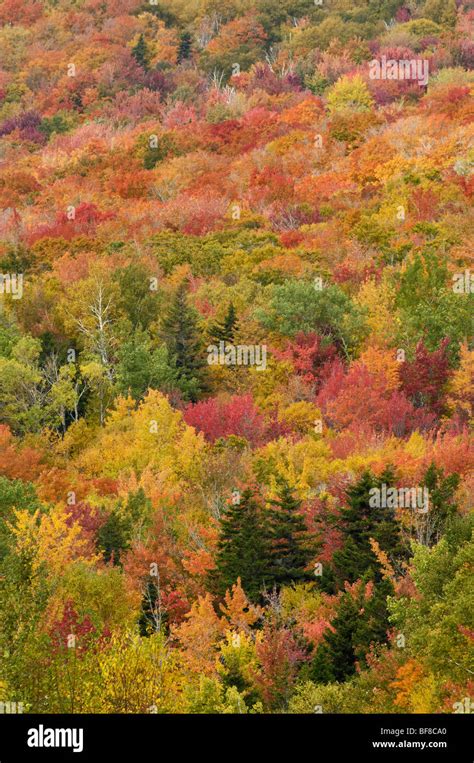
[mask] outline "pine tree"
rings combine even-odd
[[[204,371],[206,366],[200,337],[197,326],[197,317],[195,311],[188,306],[186,292],[186,284],[182,283],[178,288],[173,300],[168,313],[163,320],[161,333],[168,349],[170,360],[176,369],[178,384],[185,398],[194,402],[198,400],[200,393],[204,391],[206,387]]]
[[[317,650],[309,671],[309,677],[316,683],[342,682],[356,673],[356,663],[362,664],[372,644],[386,642],[389,624],[386,601],[388,595],[394,594],[390,581],[384,580],[373,589],[372,593],[367,599],[364,585],[356,595],[350,591],[344,592],[341,597],[336,616],[331,623],[331,629],[326,630],[323,640]]]
[[[317,650],[310,669],[310,678],[317,684],[331,683],[337,681],[343,681],[355,672],[355,653],[353,641],[353,637],[358,621],[359,616],[357,602],[347,593],[342,596],[337,615],[331,623],[332,630],[327,630],[322,641]]]
[[[360,592],[355,595],[353,591],[343,591],[337,612],[317,651],[311,667],[311,679],[321,683],[343,681],[355,673],[357,661],[363,661],[372,643],[385,642],[388,628],[387,596],[394,594],[391,580],[384,579],[380,565],[371,545],[371,539],[375,540],[391,561],[396,563],[407,557],[407,550],[402,542],[399,525],[396,519],[394,508],[383,505],[383,501],[371,506],[372,488],[381,490],[384,483],[388,488],[394,484],[394,472],[389,466],[378,479],[368,471],[364,472],[358,482],[347,490],[347,506],[342,509],[337,523],[343,534],[343,546],[334,553],[330,568],[322,580],[322,587],[332,592],[343,590],[345,583],[362,582]],[[368,582],[375,584],[370,596],[366,597],[364,593]]]
[[[369,598],[362,602],[359,612],[359,616],[354,633],[353,642],[355,655],[358,662],[362,664],[373,643],[385,643],[387,640],[387,635],[390,625],[388,617],[387,597],[394,595],[394,590],[392,582],[385,578],[373,587],[373,591]]]
[[[265,514],[253,490],[248,487],[241,495],[238,503],[231,504],[221,520],[220,535],[217,548],[216,569],[211,572],[209,583],[212,591],[221,596],[235,584],[240,576],[242,586],[248,598],[254,602],[261,600],[262,590],[270,585],[271,579],[271,550],[268,527]]]
[[[178,55],[178,62],[182,62],[184,60],[189,59],[191,54],[192,42],[192,38],[190,33],[185,31],[180,36],[179,48]]]
[[[394,508],[379,506],[375,507],[370,505],[372,488],[380,488],[384,483],[388,487],[394,484],[394,471],[388,467],[378,479],[366,470],[358,482],[347,490],[347,506],[342,509],[337,523],[343,534],[343,547],[333,554],[331,574],[327,576],[326,586],[323,575],[322,583],[326,590],[339,590],[346,581],[352,583],[359,579],[379,581],[383,578],[380,565],[371,547],[370,538],[375,540],[393,562],[407,557],[407,550],[402,543],[399,524],[396,519]],[[327,586],[332,577],[333,581],[328,589]]]
[[[108,563],[111,562],[115,565],[121,565],[121,554],[129,548],[129,525],[119,514],[116,510],[112,510],[105,523],[98,529],[96,540],[97,549],[103,553],[104,562]]]
[[[216,343],[222,341],[228,343],[232,343],[234,340],[235,333],[238,327],[238,320],[233,303],[231,302],[228,307],[227,312],[222,322],[218,322],[211,326],[209,333],[210,339]]]
[[[304,518],[300,511],[302,501],[296,498],[286,480],[280,478],[277,490],[278,498],[269,502],[272,508],[269,513],[270,534],[272,542],[272,573],[274,584],[278,587],[295,581],[299,581],[310,578],[306,568],[314,552]]]
[[[140,34],[137,43],[133,46],[132,50],[132,54],[136,61],[142,68],[146,70],[148,69],[149,55],[148,47],[143,34]]]

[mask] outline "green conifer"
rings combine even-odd
[[[147,70],[149,62],[149,54],[148,47],[143,34],[140,34],[137,43],[133,46],[132,50],[132,54],[136,61],[143,69]]]
[[[306,568],[314,553],[314,546],[311,542],[304,517],[300,512],[302,501],[295,497],[291,488],[286,480],[280,478],[277,489],[277,498],[270,501],[269,521],[270,535],[272,543],[272,575],[274,583],[277,587],[297,581],[301,581],[310,577]]]
[[[220,597],[235,584],[240,576],[242,586],[249,599],[256,601],[261,599],[262,591],[271,584],[271,575],[272,555],[265,512],[252,489],[247,488],[240,496],[238,501],[232,503],[222,518],[216,560],[216,568],[210,575],[210,586]]]
[[[168,312],[162,323],[161,333],[168,349],[170,360],[176,370],[179,386],[185,397],[195,403],[206,387],[205,376],[206,363],[200,336],[197,325],[197,316],[194,310],[187,304],[186,284],[182,283],[177,290]]]
[[[225,317],[221,322],[217,322],[210,328],[209,333],[211,340],[217,344],[221,341],[228,343],[233,343],[235,334],[238,327],[238,320],[233,303],[231,302],[228,307]]]

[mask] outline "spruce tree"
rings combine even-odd
[[[233,343],[236,330],[238,326],[238,320],[233,303],[231,302],[228,307],[225,317],[222,322],[217,322],[210,328],[209,333],[211,340],[217,344],[221,341],[228,343]]]
[[[146,70],[148,69],[149,53],[146,41],[143,34],[140,34],[137,43],[133,47],[131,52],[136,61],[142,68]]]
[[[270,535],[272,543],[272,576],[274,584],[278,587],[295,581],[299,581],[310,578],[306,568],[314,552],[314,546],[311,542],[304,517],[300,512],[302,501],[295,497],[291,488],[286,480],[280,478],[277,489],[277,499],[270,500],[269,523]]]
[[[385,642],[387,638],[386,634],[389,626],[386,602],[387,596],[393,594],[393,588],[390,581],[384,580],[373,589],[370,596],[366,597],[366,588],[362,585],[359,592],[346,591],[342,594],[336,616],[331,622],[331,628],[327,629],[310,666],[309,677],[316,683],[342,682],[356,673],[356,663],[362,666],[372,644]]]
[[[231,504],[221,519],[220,534],[218,542],[216,561],[216,569],[210,574],[209,583],[213,592],[221,596],[240,578],[243,589],[250,600],[256,602],[261,600],[262,589],[267,588],[271,581],[271,549],[266,516],[252,489],[247,488],[241,495],[238,503]]]
[[[190,33],[185,31],[180,36],[179,48],[178,53],[178,62],[182,62],[184,60],[189,59],[191,54],[192,42],[192,38]]]
[[[200,336],[197,325],[197,316],[194,310],[187,304],[186,284],[182,283],[177,290],[168,312],[162,323],[161,333],[168,349],[170,359],[176,371],[179,386],[185,398],[195,403],[206,387],[205,378],[206,363]]]
[[[354,583],[361,580],[362,585],[359,594],[349,590],[342,593],[337,612],[317,651],[311,667],[311,678],[317,682],[343,681],[354,674],[356,661],[362,662],[373,643],[385,642],[388,627],[387,596],[393,595],[393,584],[383,576],[383,571],[371,545],[371,539],[375,540],[393,564],[407,557],[407,549],[402,542],[399,525],[395,516],[395,509],[384,505],[382,500],[371,506],[372,488],[381,490],[384,483],[388,488],[394,484],[394,472],[389,466],[379,478],[368,472],[364,472],[358,482],[347,490],[347,506],[341,510],[337,523],[343,534],[343,546],[335,552],[328,573],[322,577],[322,587],[333,593],[344,588],[345,582]],[[369,582],[374,583],[371,596],[365,597],[365,585]]]
[[[99,529],[96,536],[96,545],[98,550],[102,552],[104,560],[107,564],[111,562],[116,566],[120,566],[121,562],[121,556],[129,547],[129,525],[119,514],[115,509],[110,514],[105,522]]]
[[[337,681],[343,681],[355,672],[355,654],[353,636],[357,626],[359,616],[357,603],[350,594],[346,593],[342,596],[337,615],[331,623],[331,629],[326,630],[323,640],[318,647],[310,669],[310,678],[316,683],[331,683]]]
[[[387,468],[379,478],[374,477],[369,471],[364,472],[358,482],[347,490],[347,506],[341,510],[338,525],[343,534],[343,546],[333,554],[331,574],[327,576],[326,584],[323,576],[323,588],[332,578],[332,591],[341,589],[346,581],[352,583],[361,578],[373,580],[378,583],[382,578],[380,565],[371,547],[370,538],[375,540],[392,561],[400,560],[407,557],[407,550],[402,543],[399,524],[396,519],[394,507],[370,506],[372,488],[381,488],[383,484],[390,486],[394,481],[393,469]]]

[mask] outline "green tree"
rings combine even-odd
[[[178,288],[173,299],[168,312],[162,323],[161,334],[167,346],[170,360],[175,366],[177,373],[178,383],[184,397],[194,402],[198,401],[199,395],[206,389],[205,372],[206,364],[200,335],[198,330],[196,313],[187,303],[186,283],[182,283]]]
[[[238,502],[231,504],[221,519],[220,534],[217,547],[216,568],[210,575],[209,580],[210,587],[216,594],[223,596],[240,577],[242,586],[249,599],[255,602],[261,599],[263,589],[272,583],[272,552],[267,519],[264,510],[252,489],[248,487],[240,496]]]
[[[432,546],[438,542],[456,515],[457,506],[454,497],[460,481],[459,474],[453,473],[445,478],[443,468],[437,468],[433,461],[426,471],[422,481],[423,487],[428,488],[429,506],[427,513],[417,514],[417,523],[416,530],[417,540],[424,545]]]
[[[139,263],[133,262],[126,267],[118,270],[114,273],[114,279],[119,287],[119,293],[117,297],[117,307],[125,314],[133,329],[141,328],[148,329],[152,321],[156,319],[160,300],[159,293],[151,289],[150,275],[146,268]]]
[[[416,587],[417,594],[389,598],[390,621],[392,626],[405,635],[407,657],[422,658],[427,668],[437,675],[440,684],[452,682],[458,685],[458,700],[469,695],[468,685],[472,682],[472,634],[474,627],[473,617],[474,519],[472,515],[465,517],[458,517],[440,541],[431,547],[414,543],[414,552],[410,568],[410,575]]]
[[[389,488],[394,482],[393,469],[387,468],[378,479],[367,471],[363,473],[359,481],[347,490],[347,504],[341,511],[337,523],[343,533],[343,546],[334,553],[327,580],[323,574],[322,582],[323,586],[333,590],[341,589],[346,581],[353,584],[357,579],[372,580],[378,583],[382,578],[381,567],[372,549],[371,539],[375,540],[393,563],[407,557],[407,550],[404,546],[394,508],[382,505],[376,506],[371,505],[372,489],[380,489],[384,483]]]
[[[446,259],[429,252],[421,255],[417,254],[402,273],[397,276],[398,293],[396,299],[396,306],[400,311],[400,327],[397,339],[397,346],[414,350],[421,337],[430,351],[436,351],[444,338],[450,337],[448,351],[453,362],[457,361],[459,353],[459,345],[464,339],[472,336],[472,317],[474,313],[474,294],[459,295],[454,293]]]
[[[37,510],[42,508],[34,487],[31,483],[20,480],[10,480],[3,476],[0,476],[0,560],[6,555],[8,550],[11,536],[8,526],[14,519],[13,510],[23,510],[27,509],[32,514]]]
[[[178,387],[178,376],[175,368],[170,364],[166,345],[162,345],[154,350],[151,346],[151,341],[146,333],[137,329],[132,338],[122,344],[118,351],[117,378],[117,387],[121,394],[129,394],[136,400],[141,398],[149,388],[158,389],[168,392]]]
[[[311,679],[318,684],[325,684],[337,681],[343,681],[355,672],[355,653],[353,641],[353,636],[359,619],[358,602],[348,594],[344,594],[336,617],[331,623],[332,630],[326,633],[322,642],[318,647],[309,672]]]
[[[323,640],[317,650],[310,669],[309,674],[313,681],[324,684],[343,681],[355,674],[357,661],[362,667],[366,655],[372,644],[386,641],[386,634],[389,626],[387,604],[387,596],[393,594],[393,587],[389,581],[383,580],[368,594],[365,586],[361,585],[356,592],[347,591],[342,594],[336,616],[331,622],[331,627],[326,630]]]
[[[43,397],[41,385],[44,380],[39,363],[41,348],[41,341],[30,336],[22,336],[9,351],[10,358],[0,357],[0,422],[7,423],[14,432],[22,433],[39,430],[45,419],[45,410],[42,405]]]
[[[26,548],[19,555],[13,546],[0,563],[0,655],[0,685],[5,684],[8,689],[8,701],[24,702],[25,710],[32,709],[39,712],[51,711],[45,666],[51,657],[50,644],[43,627],[45,612],[51,592],[51,586],[43,565],[33,573],[32,568],[32,557]]]
[[[271,507],[269,514],[269,529],[272,546],[272,576],[274,584],[278,587],[296,581],[301,581],[309,577],[306,568],[312,557],[314,552],[304,518],[300,511],[302,501],[295,497],[292,490],[286,480],[280,479],[278,486],[277,499],[273,499],[269,502]]]
[[[457,8],[455,0],[431,0],[427,0],[422,10],[422,15],[424,19],[429,19],[440,25],[450,27],[454,27],[456,23],[457,13]]]
[[[111,562],[115,565],[120,565],[121,560],[121,556],[129,547],[129,524],[115,508],[109,515],[106,520],[97,531],[96,540],[97,549],[102,552],[105,563]]]
[[[147,70],[149,63],[149,54],[148,47],[143,34],[140,34],[137,42],[132,48],[132,54],[137,62],[143,69]]]
[[[178,62],[181,62],[190,58],[192,49],[192,37],[190,33],[185,31],[181,33],[180,37],[178,55]]]
[[[74,365],[69,363],[57,368],[54,362],[51,364],[55,371],[56,377],[50,388],[49,395],[50,408],[53,420],[58,418],[64,433],[66,429],[67,415],[77,409],[77,406],[79,401],[75,377],[76,377],[76,369]]]
[[[233,302],[230,302],[226,313],[222,321],[218,321],[210,327],[209,334],[211,341],[218,343],[218,342],[223,341],[227,343],[232,343],[234,340],[234,336],[238,326],[238,320]]]
[[[291,280],[274,288],[272,298],[268,308],[257,310],[256,317],[266,329],[279,332],[287,336],[294,336],[302,331],[306,333],[317,331],[339,345],[345,354],[349,355],[359,344],[366,332],[363,312],[355,306],[347,295],[337,286],[332,285],[315,288],[315,283],[299,280]]]

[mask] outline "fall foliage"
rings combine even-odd
[[[473,223],[473,11],[469,4],[394,0],[320,3],[309,1],[120,0],[3,0],[0,11],[0,697],[36,713],[312,713],[316,705],[330,713],[452,713],[473,695],[474,293]],[[415,76],[378,76],[390,65],[415,64]]]

